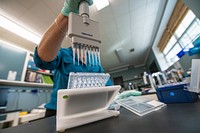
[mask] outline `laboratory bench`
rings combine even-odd
[[[129,111],[122,107],[120,109],[120,114],[118,117],[114,117],[99,121],[81,126],[65,130],[65,133],[159,133],[200,133],[200,101],[198,101],[194,103],[169,104],[158,111],[155,111],[143,116],[139,116]],[[56,133],[56,117],[54,116],[52,117],[46,118],[36,121],[25,124],[19,126],[6,129],[0,130],[0,133],[37,133]]]
[[[1,111],[1,107],[6,107],[6,111],[19,110],[30,112],[32,109],[36,109],[41,105],[44,103],[46,103],[49,101],[53,85],[51,84],[36,83],[28,82],[16,81],[12,81],[0,79],[0,113]]]

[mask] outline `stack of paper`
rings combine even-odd
[[[137,97],[128,97],[128,98],[117,100],[116,102],[127,109],[136,114],[140,116],[142,116],[154,111],[158,110],[167,105],[163,103],[155,100],[149,100],[145,101],[137,99]]]

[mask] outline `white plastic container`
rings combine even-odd
[[[189,91],[194,92],[198,92],[196,93],[200,92],[200,59],[192,59],[192,63],[191,74],[191,78],[190,82]]]
[[[118,93],[118,92],[121,88],[122,87],[118,85],[116,86],[97,87],[78,89],[63,89],[58,91],[57,102],[57,107],[56,126],[56,130],[61,132],[65,130],[66,129],[74,127],[93,122],[107,118],[114,116],[118,116],[120,113],[119,111],[111,110],[107,110],[108,106],[110,105],[114,98]]]

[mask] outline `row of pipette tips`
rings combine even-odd
[[[73,55],[73,64],[76,65],[83,65],[83,64],[91,66],[100,65],[101,65],[100,56],[100,51],[99,47],[89,46],[91,45],[79,44],[74,44],[72,45]],[[77,64],[75,60],[76,58],[76,54],[77,56]],[[81,64],[80,62],[81,60]]]

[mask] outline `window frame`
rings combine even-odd
[[[165,58],[166,62],[171,64],[171,63],[173,64],[176,63],[171,61],[170,63],[168,60],[169,60],[167,57],[167,56],[173,49],[176,45],[178,45],[183,49],[184,49],[196,39],[200,34],[200,32],[196,37],[192,38],[189,36],[187,31],[191,28],[194,23],[197,22],[197,23],[200,27],[200,20],[195,16],[191,22],[188,26],[186,29],[185,27],[185,29],[181,36],[179,38],[176,34],[176,30],[172,36],[174,36],[176,40],[176,41],[168,51],[169,52],[164,53],[164,49],[162,52]],[[190,38],[190,42],[184,46],[182,46],[181,40],[184,35],[186,35]],[[166,46],[165,48],[166,48],[170,41],[169,41]],[[173,58],[174,58],[177,56],[175,55]]]

